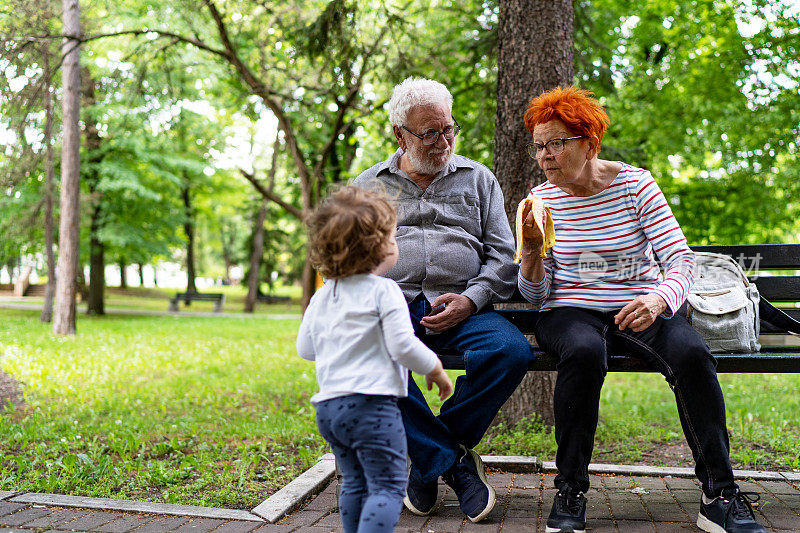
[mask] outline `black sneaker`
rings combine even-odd
[[[453,489],[459,501],[459,505],[463,513],[473,522],[477,522],[489,515],[495,504],[495,492],[491,485],[487,482],[482,461],[479,455],[472,450],[461,447],[462,454],[455,465],[442,476],[444,481]]]
[[[412,464],[409,474],[407,489],[403,502],[407,509],[417,515],[426,516],[433,512],[436,506],[438,499],[438,481],[428,483],[424,483]]]
[[[757,493],[741,492],[738,487],[724,491],[722,495],[716,498],[706,505],[705,498],[701,498],[701,506],[697,521],[697,525],[701,530],[712,533],[766,533],[765,529],[757,523],[751,505],[761,498]]]
[[[586,523],[585,517],[587,500],[583,493],[578,490],[568,486],[564,486],[555,496],[552,508],[546,524],[546,533],[585,533]]]

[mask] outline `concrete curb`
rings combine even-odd
[[[105,498],[93,498],[54,494],[32,493],[25,493],[11,498],[7,501],[61,507],[70,507],[129,512],[198,517],[248,521],[263,522],[263,519],[247,511],[241,510],[182,505],[167,504]]]
[[[336,472],[334,454],[328,453],[321,457],[317,463],[252,510],[253,513],[263,518],[268,522],[273,523],[298,508],[306,498],[321,491]]]
[[[110,511],[135,512],[167,515],[274,523],[297,509],[310,497],[322,491],[336,473],[334,454],[328,453],[320,458],[317,463],[249,512],[242,510],[145,502],[104,498],[91,498],[65,495],[34,493],[20,493],[12,491],[0,491],[0,501],[5,501],[53,506],[95,509]],[[591,463],[588,471],[593,474],[695,478],[694,468],[658,467],[631,465],[597,464]],[[556,473],[555,463],[550,461],[540,462],[537,457],[521,456],[500,456],[482,455],[482,459],[486,467],[513,473]],[[800,482],[800,473],[744,470],[733,470],[736,479],[750,479],[758,481],[777,481]]]
[[[695,478],[695,472],[693,468],[666,467],[656,467],[633,465],[596,464],[592,462],[589,466],[589,474],[606,474],[640,476],[655,476],[659,477],[666,476],[686,478]],[[745,470],[732,470],[736,479],[750,479],[760,481],[800,481],[800,473]],[[541,462],[541,471],[545,473],[555,473],[557,470],[554,462]]]
[[[500,456],[482,455],[481,458],[486,467],[497,469],[505,472],[516,473],[533,473],[542,471],[542,463],[534,456]]]

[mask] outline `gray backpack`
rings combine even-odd
[[[720,254],[697,252],[694,282],[687,297],[688,308],[687,319],[706,341],[712,353],[731,352],[756,352],[760,350],[758,339],[760,329],[759,308],[760,297],[756,286],[749,281],[740,265],[729,256]]]

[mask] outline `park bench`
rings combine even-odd
[[[731,245],[691,246],[694,251],[710,252],[729,255],[740,263],[752,278],[762,298],[774,304],[800,304],[800,276],[789,274],[769,273],[770,270],[800,270],[800,244],[783,245]],[[714,354],[718,363],[717,372],[738,373],[800,373],[800,337],[788,337],[786,330],[772,326],[762,320],[760,341],[762,345],[761,351],[756,353],[730,353]],[[517,291],[516,296],[502,304],[496,305],[496,310],[527,335],[533,335],[537,314],[536,309],[513,309],[527,303]],[[625,354],[609,354],[608,370],[614,372],[655,372],[643,359]],[[529,371],[556,371],[557,361],[555,357],[535,347],[537,356],[529,367]],[[440,354],[444,368],[461,370],[465,368],[463,358],[457,354]],[[783,309],[795,320],[800,320],[800,308]],[[774,340],[782,340],[791,344],[779,344]]]
[[[188,292],[181,293],[178,293],[169,300],[169,311],[176,312],[179,310],[179,302],[182,301],[188,306],[193,301],[211,301],[215,303],[214,308],[214,312],[221,312],[224,302],[226,296],[222,293],[210,293]]]
[[[257,301],[263,303],[269,304],[278,303],[286,303],[290,301],[290,297],[286,296],[278,296],[260,293],[257,296]]]

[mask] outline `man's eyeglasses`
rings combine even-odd
[[[416,137],[422,140],[422,144],[428,146],[435,144],[438,140],[439,136],[442,135],[448,140],[452,140],[456,136],[460,130],[460,126],[454,118],[454,126],[447,126],[440,132],[435,131],[426,133],[424,135],[420,135],[412,131],[403,125],[402,128]]]
[[[530,156],[535,159],[546,150],[553,155],[558,155],[563,152],[566,141],[578,139],[587,138],[587,136],[572,136],[574,137],[562,138],[555,138],[550,140],[543,144],[534,142],[528,143],[526,146],[527,151]]]

